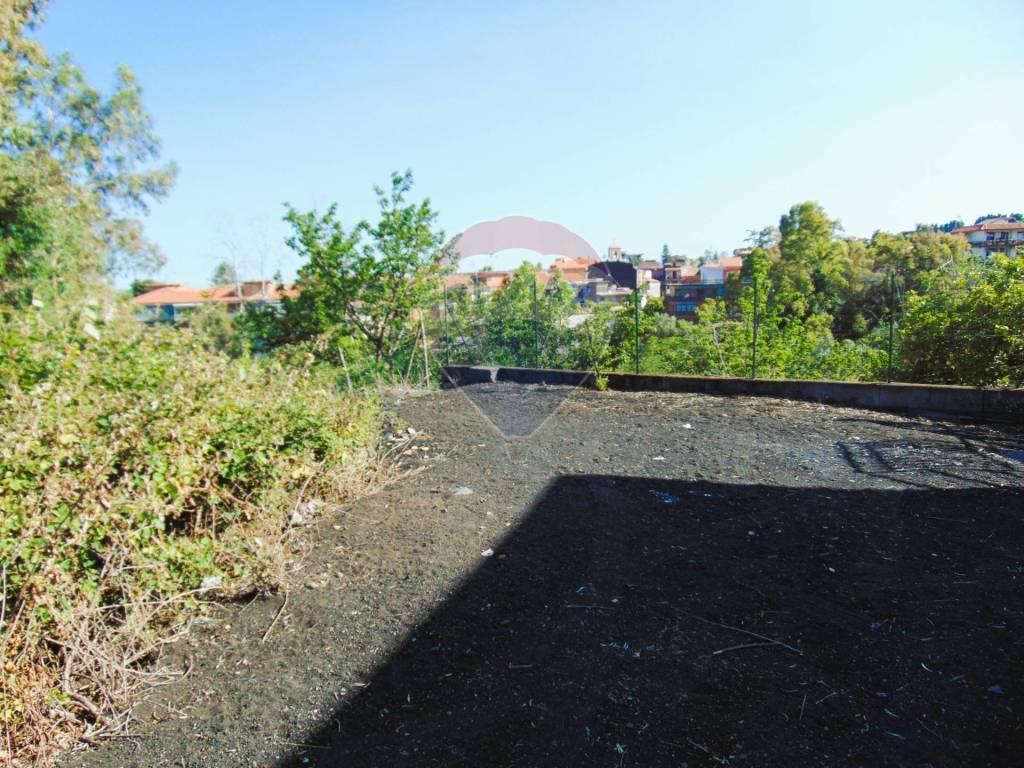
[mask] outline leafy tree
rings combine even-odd
[[[221,286],[235,284],[238,282],[238,276],[235,268],[233,264],[227,261],[221,261],[215,268],[211,276],[211,284],[215,286]]]
[[[557,273],[544,287],[540,283],[540,269],[535,265],[523,263],[513,274],[507,285],[490,297],[482,298],[476,302],[484,337],[481,361],[504,365],[527,365],[537,367],[554,367],[564,364],[564,354],[566,347],[571,341],[567,326],[568,317],[575,309],[575,290]]]
[[[39,44],[24,35],[42,21],[43,0],[9,0],[0,6],[0,203],[0,292],[10,298],[25,290],[55,289],[79,276],[99,274],[102,269],[124,273],[157,269],[163,261],[158,249],[144,238],[138,216],[168,192],[175,174],[175,166],[150,167],[159,156],[159,143],[152,131],[152,122],[141,104],[141,89],[128,68],[118,68],[113,89],[107,96],[91,86],[66,54],[51,59]]]
[[[641,353],[651,339],[666,331],[665,323],[659,323],[659,318],[664,317],[664,304],[661,298],[650,298],[645,300],[644,296],[633,293],[626,297],[620,311],[616,313],[611,335],[611,344],[614,351],[612,362],[617,369],[631,371],[635,369],[636,342],[639,335]],[[639,313],[635,310],[638,297],[641,304]]]
[[[663,244],[660,255],[661,261],[663,267],[667,266],[671,263],[672,257],[668,244]]]
[[[706,248],[704,251],[702,256],[698,258],[697,262],[699,266],[703,266],[706,264],[715,262],[724,257],[728,257],[728,253],[724,251],[717,251],[712,248]]]
[[[163,284],[158,281],[150,279],[134,279],[131,283],[127,294],[133,297],[141,295],[157,288]]]
[[[1024,220],[1024,213],[1014,212],[1016,213],[1006,214],[1001,213],[997,214],[986,214],[977,218],[974,223],[976,225],[981,224],[986,221],[999,218],[1007,218],[1012,221],[1020,221]]]
[[[582,370],[592,371],[595,375],[597,387],[603,388],[606,382],[605,373],[614,368],[617,351],[612,340],[615,329],[615,317],[620,308],[608,303],[591,304],[589,317],[580,325],[576,332],[578,343],[572,348],[571,357],[573,367]]]
[[[748,231],[748,236],[744,241],[749,243],[754,247],[768,250],[777,246],[780,238],[780,233],[778,228],[773,226],[768,226],[757,230],[752,229]]]
[[[986,263],[976,262],[963,269],[947,289],[926,293],[910,292],[907,297],[907,309],[901,325],[903,370],[906,376],[912,381],[1024,387],[1024,261],[996,254]]]
[[[314,211],[303,213],[289,206],[285,218],[294,231],[286,242],[306,263],[300,268],[296,284],[300,292],[298,299],[285,301],[285,322],[290,339],[306,339],[328,332],[359,336],[370,347],[375,363],[384,367],[389,375],[395,374],[401,348],[416,336],[414,320],[422,310],[438,304],[445,253],[445,233],[435,228],[437,215],[427,199],[417,204],[406,204],[406,196],[413,184],[411,171],[404,174],[392,173],[390,190],[375,187],[380,213],[377,223],[361,221],[347,232],[338,219],[336,204],[321,215]]]
[[[789,305],[789,312],[801,318],[816,312],[833,312],[838,304],[838,296],[845,287],[844,272],[841,259],[842,249],[834,237],[841,229],[839,222],[829,218],[821,206],[813,202],[805,202],[793,206],[780,220],[779,256],[774,277],[779,286],[779,300]]]

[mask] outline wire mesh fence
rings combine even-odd
[[[754,277],[723,282],[714,297],[701,297],[681,310],[669,292],[683,292],[669,284],[660,297],[646,286],[635,287],[604,301],[581,301],[577,291],[516,278],[495,290],[479,284],[445,290],[440,312],[439,356],[444,363],[586,370],[598,374],[620,372],[784,379],[822,379],[860,381],[937,381],[966,384],[990,383],[1021,386],[1013,381],[985,381],[977,374],[957,371],[987,371],[995,362],[1010,360],[1024,376],[1024,316],[1015,327],[1004,327],[980,315],[968,326],[949,318],[934,328],[922,328],[922,312],[911,318],[913,334],[907,336],[908,281],[894,270],[869,276],[859,288],[863,296],[856,315],[844,316],[842,306],[831,313],[807,310],[810,300],[800,296],[788,302],[774,282]]]

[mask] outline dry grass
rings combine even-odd
[[[0,380],[10,383],[0,393],[0,547],[0,727],[0,766],[46,765],[67,748],[126,731],[130,706],[144,688],[181,676],[153,665],[163,645],[175,639],[209,603],[281,585],[292,546],[290,519],[311,498],[337,503],[374,491],[394,474],[378,444],[381,412],[373,396],[341,395],[328,372],[266,360],[232,360],[206,349],[199,337],[173,330],[142,330],[111,311],[85,306],[0,324]]]

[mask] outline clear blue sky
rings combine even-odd
[[[147,230],[169,257],[161,278],[203,284],[232,241],[249,277],[280,268],[288,278],[298,263],[283,246],[282,203],[321,208],[336,200],[346,223],[374,213],[373,184],[385,183],[391,170],[414,170],[417,194],[431,197],[450,235],[482,220],[517,214],[561,222],[602,251],[614,240],[628,250],[657,255],[663,243],[686,255],[741,246],[747,230],[773,223],[792,203],[814,198],[855,235],[1024,208],[1024,4],[1018,0],[922,0],[918,2],[504,3],[193,1],[55,0],[38,35],[51,51],[68,50],[96,84],[106,85],[117,63],[136,70],[168,158],[180,164],[180,179],[170,198],[149,216]]]

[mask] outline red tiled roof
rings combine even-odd
[[[713,262],[706,263],[704,266],[707,268],[716,269],[740,269],[743,265],[743,258],[736,256],[730,256],[728,257],[720,258]]]
[[[598,261],[596,260],[583,258],[577,259],[561,258],[552,262],[549,271],[557,269],[565,270],[568,269],[585,269]]]
[[[952,230],[952,234],[965,234],[971,232],[981,231],[985,232],[994,231],[1024,231],[1024,221],[1011,221],[1005,217],[1001,217],[984,221],[979,224],[964,226]]]
[[[469,287],[473,284],[472,275],[465,273],[457,273],[453,274],[447,275],[444,278],[444,284],[448,289],[459,287]]]
[[[133,302],[140,305],[155,305],[217,303],[234,304],[249,301],[269,300],[276,301],[285,296],[292,298],[298,296],[298,290],[293,286],[280,286],[272,282],[248,281],[242,284],[240,293],[237,285],[220,286],[198,289],[181,284],[165,285],[133,298]]]

